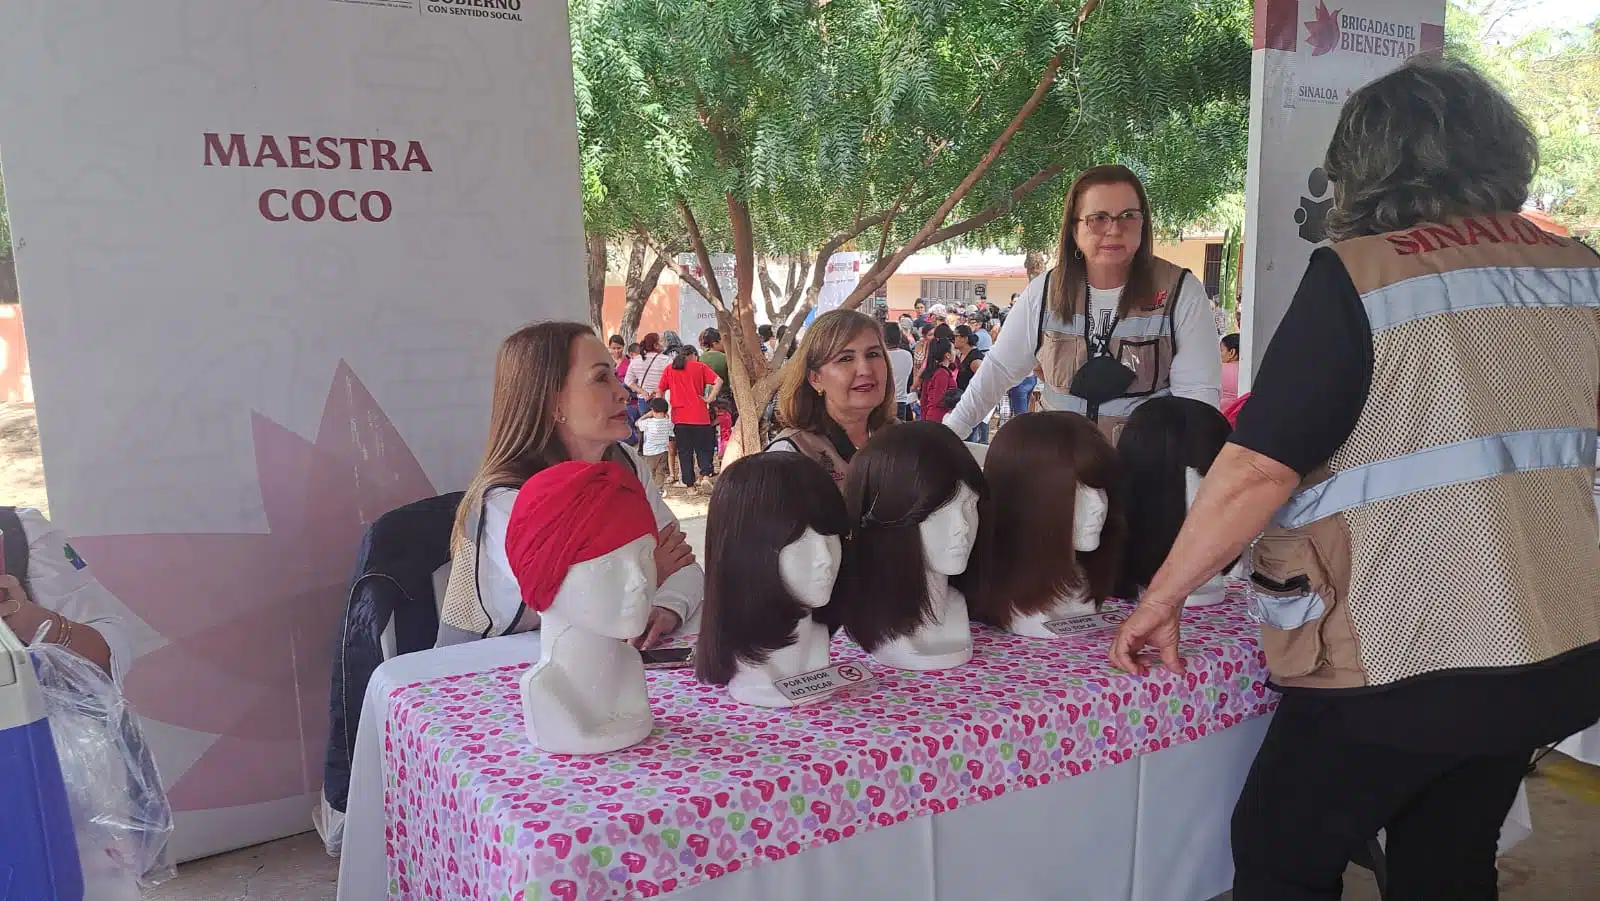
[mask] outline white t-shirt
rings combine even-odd
[[[671,357],[664,353],[655,353],[636,358],[631,362],[627,371],[627,381],[643,389],[647,397],[653,397],[659,394],[661,378],[671,362]]]
[[[902,403],[910,403],[914,401],[915,395],[909,390],[908,386],[914,367],[914,361],[912,353],[903,347],[896,347],[889,350],[888,355],[890,366],[890,376],[894,383],[897,402]]]
[[[672,420],[667,417],[640,418],[636,423],[643,437],[643,455],[652,456],[668,452],[669,442],[674,434]]]
[[[104,639],[111,651],[111,675],[120,684],[127,667],[132,663],[132,652],[124,614],[126,607],[94,577],[87,562],[71,546],[65,532],[56,527],[36,508],[18,508],[16,512],[28,540],[28,594],[33,602],[76,623],[91,627]],[[27,643],[35,636],[17,636]]]
[[[521,592],[508,560],[505,543],[509,520],[519,489],[500,488],[490,492],[486,497],[482,560],[487,560],[487,567],[480,562],[478,573],[480,596],[496,622],[511,622],[523,604]],[[679,631],[698,631],[698,620],[690,630],[691,618],[698,614],[704,591],[704,571],[697,563],[677,571],[661,585],[652,601],[653,605],[672,610],[684,621]],[[678,522],[647,472],[641,481],[654,513],[658,529]],[[633,449],[624,447],[632,467],[637,473],[642,466]],[[530,610],[523,614],[524,622],[537,615]]]
[[[997,405],[1003,394],[1026,378],[1035,368],[1040,313],[1047,273],[1034,279],[1014,304],[1003,325],[1000,335],[956,407],[946,416],[944,423],[963,437]],[[1170,390],[1173,395],[1195,399],[1217,406],[1221,398],[1221,361],[1210,301],[1200,280],[1191,275],[1185,279],[1172,316],[1177,349],[1170,368]],[[1098,334],[1105,312],[1114,311],[1122,289],[1090,289],[1089,305],[1092,327]]]

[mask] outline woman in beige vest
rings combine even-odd
[[[540,617],[525,607],[506,554],[505,539],[510,513],[523,482],[546,466],[566,460],[614,460],[640,474],[643,464],[634,451],[620,442],[628,436],[627,394],[606,347],[587,324],[548,322],[524,327],[503,341],[496,361],[489,438],[483,462],[468,487],[457,515],[451,570],[437,642],[440,646],[537,629]],[[651,478],[641,478],[660,530],[656,561],[659,586],[646,630],[635,643],[650,647],[694,617],[702,600],[704,576],[678,524]]]
[[[785,428],[767,447],[768,451],[800,452],[816,460],[840,486],[849,460],[875,430],[896,420],[896,396],[881,328],[875,319],[858,311],[840,309],[820,315],[807,330],[799,347],[785,368],[778,396],[778,419]]]

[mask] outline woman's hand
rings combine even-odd
[[[1179,649],[1182,601],[1175,605],[1145,601],[1140,603],[1133,613],[1119,628],[1110,652],[1110,662],[1123,671],[1140,676],[1146,675],[1146,667],[1138,659],[1139,652],[1147,646],[1159,651],[1161,663],[1174,674],[1184,674],[1185,668]]]
[[[659,533],[655,557],[657,572],[658,587],[676,572],[695,563],[694,553],[679,525],[674,522],[662,529]]]
[[[62,626],[49,611],[31,601],[19,580],[13,574],[0,575],[0,616],[16,636],[25,644],[32,643],[41,625],[50,620],[54,625],[47,638],[53,641],[61,641]]]
[[[646,650],[661,645],[670,633],[674,632],[682,623],[681,616],[666,608],[657,606],[652,608],[644,633],[630,642],[632,646],[640,650]]]

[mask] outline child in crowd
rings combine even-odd
[[[713,420],[718,432],[718,440],[717,455],[719,460],[724,452],[732,432],[732,415],[725,400],[713,401],[712,408]]]
[[[642,437],[642,453],[657,487],[664,488],[671,482],[670,455],[670,442],[673,436],[673,424],[670,418],[670,405],[664,397],[650,399],[645,411],[636,423]]]

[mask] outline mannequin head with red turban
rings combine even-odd
[[[657,541],[654,515],[641,483],[633,472],[618,463],[568,461],[549,466],[528,479],[517,496],[507,528],[506,552],[526,605],[539,613],[560,616],[589,631],[621,639],[633,639],[645,629],[656,584],[654,553]]]

